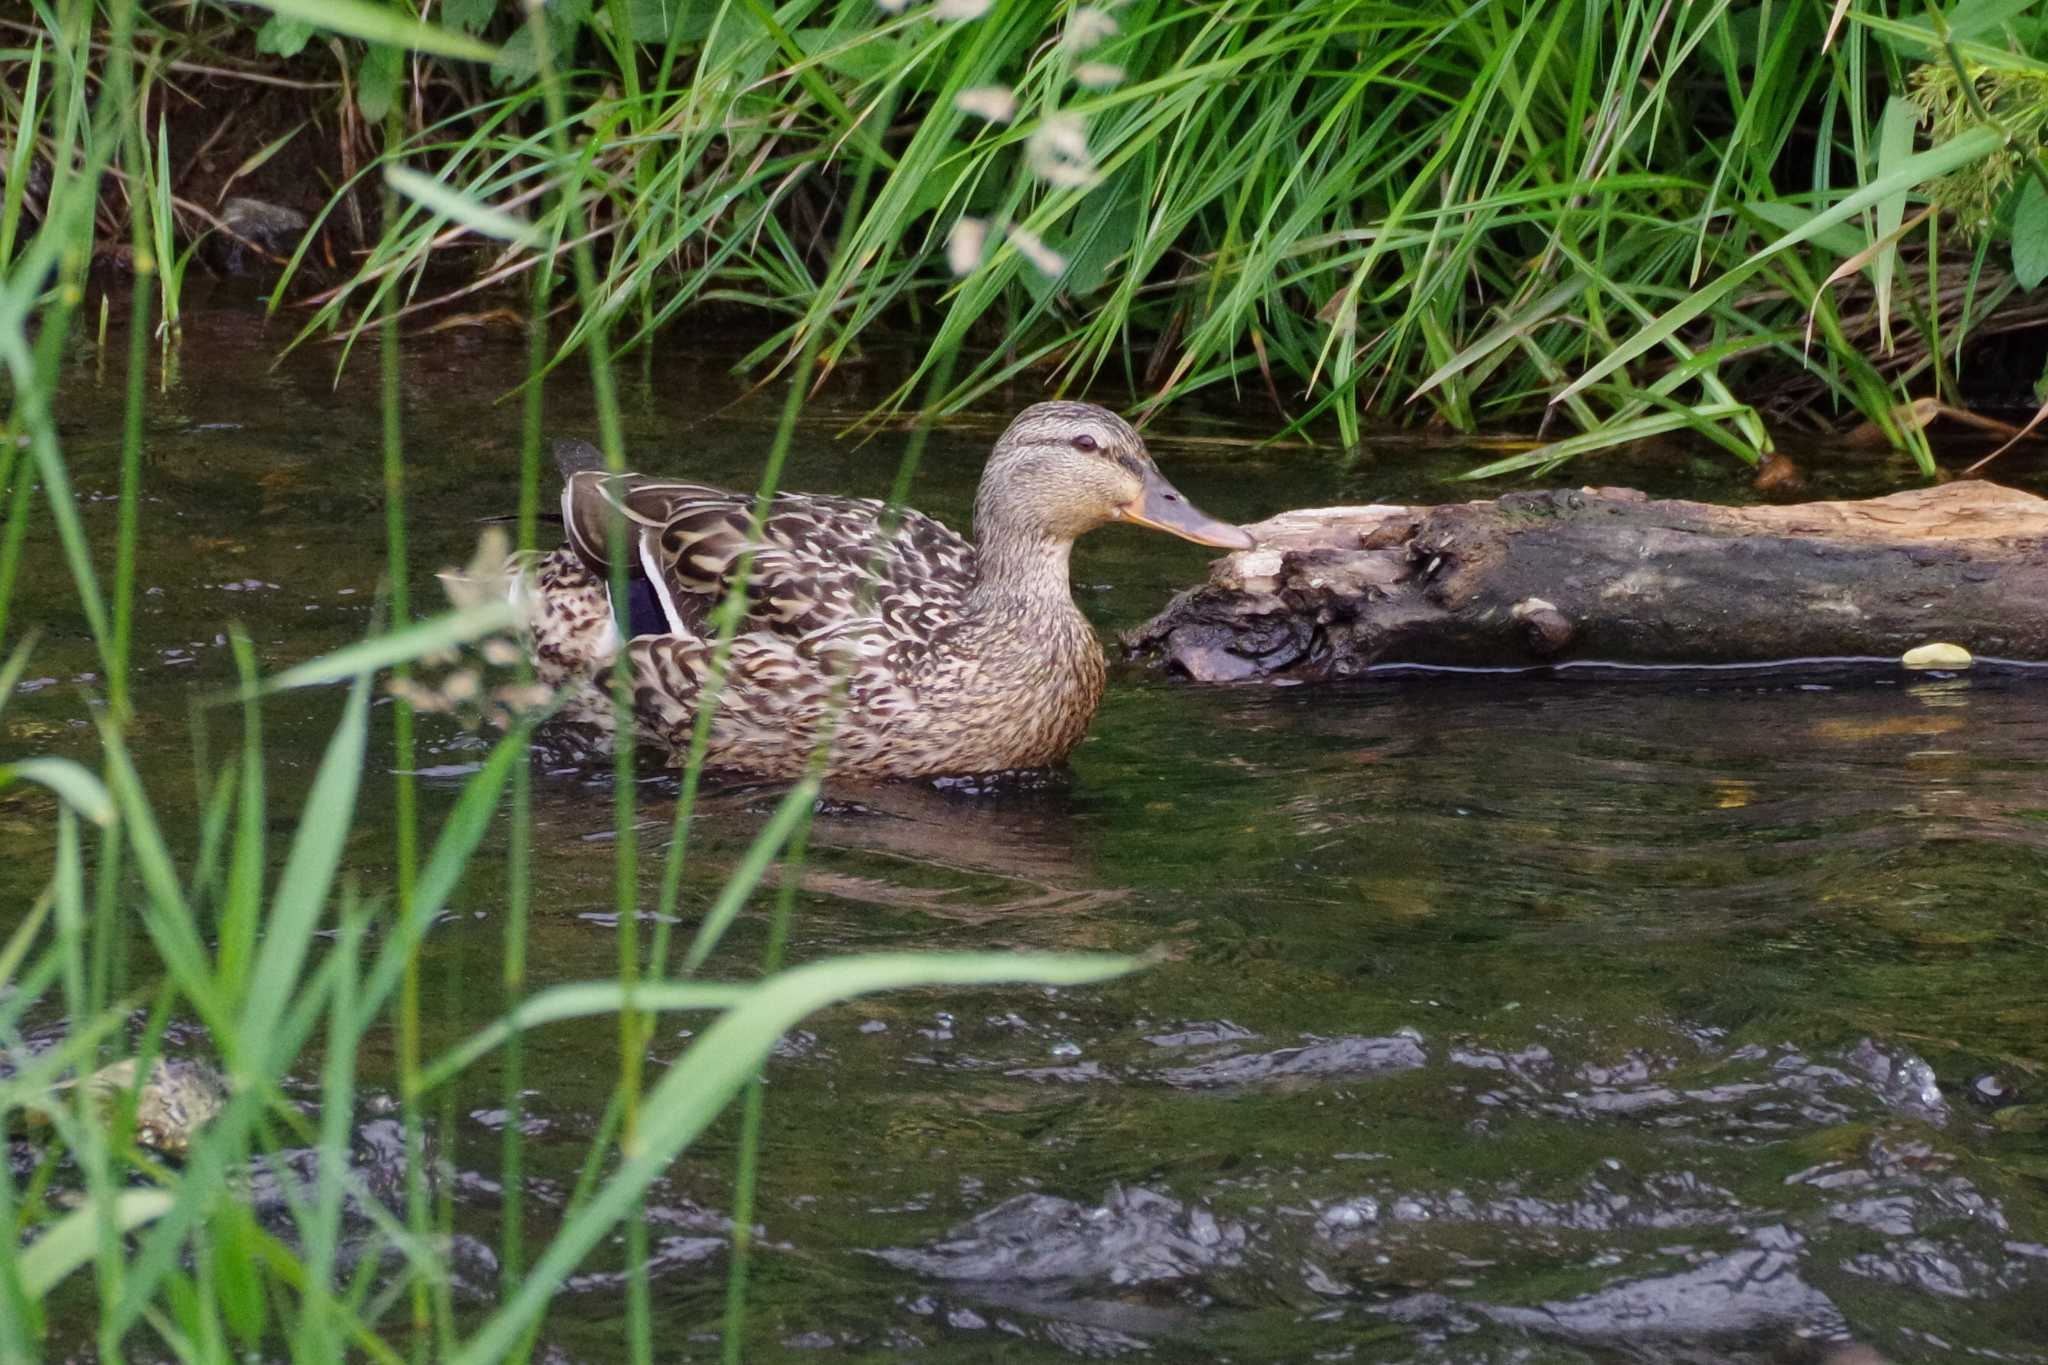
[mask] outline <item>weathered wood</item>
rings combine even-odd
[[[1761,662],[1815,656],[1894,656],[1929,641],[1951,641],[1983,656],[2048,660],[2048,500],[1981,481],[1960,481],[1869,500],[1739,508],[1654,499],[1628,489],[1563,490],[1436,507],[1338,507],[1287,512],[1250,528],[1260,547],[1219,560],[1207,584],[1180,594],[1158,617],[1124,636],[1126,649],[1204,681],[1276,676],[1305,681],[1351,676],[1374,664],[1531,665],[1569,661],[1677,664]]]

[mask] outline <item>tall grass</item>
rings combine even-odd
[[[0,352],[12,398],[0,469],[12,516],[0,545],[0,628],[4,628],[29,516],[49,518],[106,671],[97,768],[54,756],[0,765],[0,784],[39,783],[55,797],[47,879],[0,947],[0,1129],[43,1124],[33,1176],[0,1174],[0,1359],[38,1359],[53,1328],[73,1343],[85,1324],[100,1355],[221,1359],[251,1351],[305,1358],[496,1360],[528,1354],[552,1296],[599,1245],[623,1233],[628,1249],[631,1354],[652,1357],[643,1194],[754,1078],[778,1037],[811,1011],[872,991],[939,984],[1096,982],[1131,965],[1105,955],[879,954],[781,967],[817,780],[793,786],[701,923],[676,970],[664,929],[649,950],[637,939],[636,859],[619,855],[620,963],[614,979],[534,985],[527,972],[531,716],[499,738],[435,829],[424,828],[412,798],[411,703],[431,682],[404,670],[507,631],[511,610],[496,599],[430,615],[403,595],[409,576],[396,294],[378,300],[384,420],[386,596],[378,629],[362,643],[264,679],[245,637],[232,642],[239,673],[208,713],[239,707],[238,755],[225,765],[198,762],[197,838],[179,847],[160,814],[182,796],[146,787],[126,743],[138,544],[149,533],[142,442],[149,340],[177,291],[134,290],[119,505],[111,547],[86,536],[50,405],[79,316],[104,186],[162,187],[165,159],[138,99],[149,66],[131,42],[142,9],[121,0],[100,53],[90,3],[56,7],[32,52],[26,126],[52,171],[34,232],[0,242],[13,253],[0,293]],[[428,1189],[424,1136],[452,1083],[502,1050],[516,1114],[521,1035],[547,1023],[607,1015],[620,1022],[614,1101],[583,1159],[584,1180],[541,1237],[523,1211],[521,1124],[505,1126],[501,1295],[486,1312],[457,1314],[446,1259],[450,1212]],[[487,836],[509,821],[504,1016],[464,1044],[428,1057],[420,1022],[421,952]],[[221,1107],[171,1162],[140,1142],[136,1111],[174,1022],[198,1026],[229,1085]],[[365,1042],[395,1038],[408,1183],[396,1209],[360,1187],[349,1162]],[[264,742],[264,712],[306,689],[342,687],[347,695],[301,809],[282,840]],[[396,670],[391,732],[398,786],[392,884],[369,885],[347,870],[373,744],[372,691]],[[568,139],[548,27],[536,9],[526,47],[555,138],[530,152],[551,225],[580,220],[593,186],[585,153]],[[276,8],[378,42],[382,67],[407,50],[463,51],[480,46],[372,6],[327,1]],[[580,349],[593,371],[608,459],[622,458],[599,273],[589,252],[572,252],[568,269],[586,318]],[[386,222],[397,229],[408,184],[444,219],[523,241],[527,229],[469,197],[393,176]],[[767,957],[758,973],[723,960],[719,942],[780,863]],[[285,1183],[286,1221],[258,1221],[244,1201],[249,1176],[294,1147],[317,1154],[310,1181]],[[690,1046],[650,1083],[641,1070],[657,1012],[710,1015]],[[540,385],[533,384],[523,422],[520,541],[532,545],[539,488]],[[744,1227],[764,1109],[758,1085],[746,1103],[735,1218]],[[745,1233],[736,1233],[725,1326],[730,1359],[744,1347]],[[761,490],[770,493],[808,380],[809,357],[798,361]],[[532,292],[536,372],[543,363],[553,255],[539,255]],[[134,218],[138,268],[168,270],[157,213]],[[36,642],[17,638],[0,669],[0,708],[23,676]],[[688,843],[678,836],[665,852],[663,907],[671,909]],[[629,752],[616,781],[620,834],[636,824]],[[344,1248],[344,1211],[372,1220],[374,1246]],[[308,1116],[288,1082],[317,1072],[318,1113]],[[27,1032],[56,1020],[62,1038],[36,1051]],[[691,768],[676,820],[681,835],[697,785]],[[126,959],[131,922],[145,945]]]
[[[631,24],[551,12],[554,37],[580,60],[562,76],[576,97],[553,106],[517,82],[436,101],[398,154],[480,201],[540,214],[541,240],[483,254],[470,277],[429,278],[428,262],[474,238],[423,202],[391,224],[347,280],[320,295],[307,332],[360,329],[391,298],[423,312],[573,248],[602,254],[593,295],[579,295],[558,359],[602,336],[646,346],[691,308],[737,305],[776,322],[747,365],[788,368],[814,343],[828,371],[910,322],[928,348],[883,409],[920,404],[939,365],[966,358],[930,402],[947,411],[1021,378],[1056,388],[1112,385],[1156,406],[1213,390],[1271,409],[1276,430],[1331,426],[1349,444],[1370,420],[1428,418],[1454,430],[1540,425],[1552,442],[1487,474],[1683,428],[1753,461],[1783,429],[1868,421],[1932,469],[1923,433],[1898,410],[1917,394],[1957,402],[1955,366],[1968,339],[2037,320],[2015,288],[2004,219],[1964,216],[1955,174],[2005,158],[2039,158],[2039,122],[1970,111],[1924,126],[1913,93],[1949,64],[2038,72],[2048,39],[2026,5],[1755,1],[1568,0],[1560,4],[1132,0],[1117,6],[725,0],[701,7],[631,7]],[[576,142],[580,199],[547,198],[563,138]],[[854,167],[874,164],[881,181],[856,211],[844,193]],[[532,65],[532,42],[500,55],[499,77]],[[458,6],[448,18],[488,30],[488,7]]]

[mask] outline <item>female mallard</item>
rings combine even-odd
[[[1104,653],[1070,594],[1067,562],[1074,538],[1109,521],[1130,521],[1216,548],[1250,549],[1252,537],[1197,510],[1159,474],[1140,436],[1121,418],[1095,405],[1050,401],[1025,409],[995,445],[976,496],[973,544],[917,511],[903,510],[891,532],[883,503],[869,499],[782,493],[771,501],[757,537],[750,534],[755,497],[711,487],[588,470],[569,475],[562,502],[569,544],[540,558],[522,580],[527,626],[543,682],[573,689],[572,706],[585,719],[609,725],[608,680],[619,641],[607,588],[609,532],[620,517],[631,558],[627,649],[637,730],[679,756],[689,749],[698,701],[710,685],[717,626],[713,611],[742,571],[750,584],[709,736],[708,766],[779,778],[800,774],[829,733],[829,771],[854,778],[964,775],[1060,764],[1081,740],[1103,694]]]

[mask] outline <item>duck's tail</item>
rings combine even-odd
[[[605,465],[604,456],[599,447],[589,441],[572,437],[557,437],[551,443],[551,451],[558,470],[565,484],[576,474],[586,472],[603,472]]]

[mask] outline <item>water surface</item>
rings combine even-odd
[[[1787,1361],[1870,1343],[1891,1360],[2048,1360],[2048,761],[2048,680],[2013,671],[1937,676],[1863,670],[1649,676],[1391,674],[1332,688],[1188,687],[1125,669],[1065,779],[981,798],[910,786],[846,793],[818,819],[794,932],[795,960],[888,948],[1105,949],[1157,954],[1149,970],[1099,989],[910,992],[822,1013],[770,1065],[750,1360],[950,1360]],[[195,759],[194,700],[230,679],[226,627],[244,624],[271,670],[350,642],[368,629],[384,553],[374,375],[314,346],[272,366],[282,333],[230,310],[200,313],[149,420],[135,745],[145,778],[174,811],[226,744],[227,716]],[[416,601],[516,496],[518,339],[446,333],[412,345],[405,386]],[[1249,448],[1272,420],[1254,409],[1165,426],[1153,441],[1167,474],[1205,509],[1234,520],[1330,502],[1465,499],[1472,450],[1393,438],[1362,454]],[[534,986],[614,973],[608,773],[549,766],[537,781]],[[748,395],[710,344],[673,348],[627,390],[627,440],[642,468],[750,486],[781,394]],[[656,1330],[662,1359],[715,1358],[734,1153],[728,1125],[679,1160],[653,1198]],[[15,612],[44,632],[31,678],[0,719],[7,754],[91,752],[94,654],[43,522]],[[543,1233],[597,1124],[616,1065],[614,1030],[585,1024],[537,1032],[525,1053],[528,1214]],[[481,1305],[494,1285],[503,1082],[489,1063],[470,1072],[428,1136],[456,1211],[458,1291]],[[503,837],[490,844],[425,954],[430,1055],[500,1011]],[[1113,527],[1076,549],[1076,595],[1106,636],[1142,620],[1205,570],[1201,549]],[[806,411],[786,486],[882,495],[903,437],[842,434],[873,392],[852,374]],[[61,395],[63,433],[91,531],[110,543],[121,387],[84,356]],[[914,488],[918,507],[963,526],[983,453],[1023,391],[938,433]],[[546,1339],[562,1360],[618,1358],[623,1297],[614,1247],[558,1298]],[[1730,501],[1749,496],[1734,465],[1669,446],[1577,467],[1571,478]],[[280,809],[296,806],[339,705],[330,691],[278,698],[265,717]],[[734,787],[707,800],[684,907],[699,913],[777,796]],[[399,1189],[390,1037],[366,1051],[357,1156],[375,1189]],[[48,802],[18,788],[0,796],[0,875],[16,890],[40,884],[50,849]],[[487,741],[434,717],[422,725],[426,819],[437,820]],[[1887,491],[1908,473],[1893,456],[1810,452],[1818,496]],[[350,869],[366,891],[389,885],[389,782],[370,781]],[[673,787],[643,783],[644,901],[652,902]],[[551,431],[590,434],[588,390],[569,372],[549,388]],[[747,978],[766,936],[763,910],[734,929],[713,974]],[[657,1069],[686,1047],[689,1020],[666,1020],[651,1051]]]

